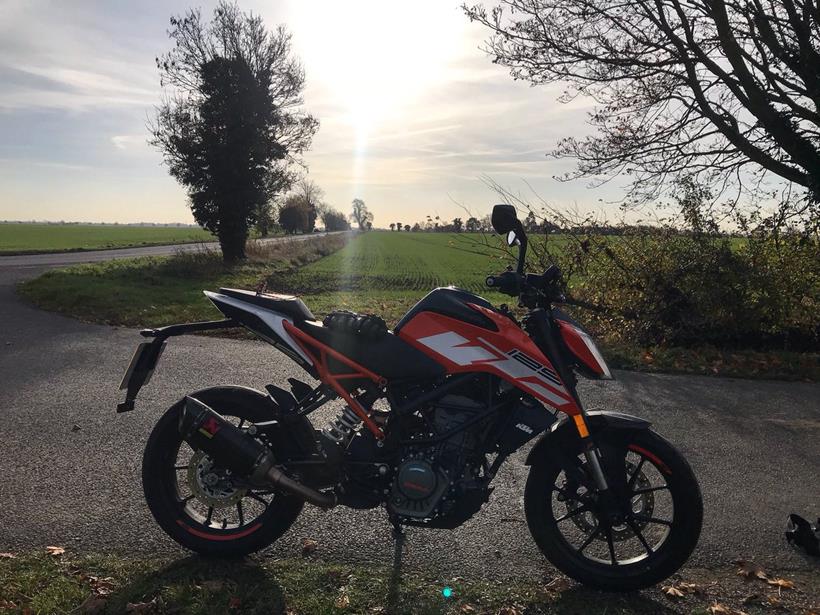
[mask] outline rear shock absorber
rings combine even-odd
[[[362,421],[360,417],[348,406],[345,406],[341,413],[323,429],[322,433],[327,438],[344,448],[346,448]]]

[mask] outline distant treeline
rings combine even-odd
[[[691,231],[683,227],[676,230],[666,226],[639,224],[602,224],[598,223],[586,224],[571,224],[563,225],[545,221],[534,221],[528,217],[522,223],[527,233],[531,235],[540,234],[562,234],[608,236],[639,235],[645,236],[666,235],[676,232],[682,235],[691,234]],[[413,225],[392,222],[389,226],[390,231],[405,232],[474,233],[494,233],[488,216],[483,219],[470,218],[464,223],[461,218],[457,218],[450,222],[443,222],[429,216],[425,222],[418,222]],[[728,237],[745,235],[743,233],[714,230],[714,235]]]

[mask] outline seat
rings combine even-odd
[[[296,324],[300,329],[321,343],[344,355],[369,370],[389,380],[399,380],[428,377],[437,377],[445,374],[445,368],[414,347],[405,342],[391,332],[375,337],[335,330],[325,326],[321,322],[306,320]],[[330,366],[335,370],[350,371],[347,367],[338,364]]]
[[[270,293],[264,293],[258,294],[253,291],[225,288],[220,288],[219,292],[224,295],[238,299],[289,316],[295,323],[307,320],[315,320],[315,317],[300,298],[290,295],[285,295]]]

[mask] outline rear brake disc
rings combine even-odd
[[[197,500],[213,508],[226,508],[234,506],[246,495],[248,489],[236,487],[228,470],[215,467],[211,458],[202,451],[196,451],[189,462],[187,480],[189,487]]]

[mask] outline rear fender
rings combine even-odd
[[[579,449],[580,438],[577,428],[569,416],[564,416],[555,423],[549,431],[542,434],[528,455],[525,464],[532,465],[544,457],[555,457],[560,458],[568,454],[576,454]],[[593,441],[598,434],[610,431],[617,431],[628,432],[648,429],[651,423],[643,419],[622,413],[599,411],[592,411],[585,414],[585,420]]]

